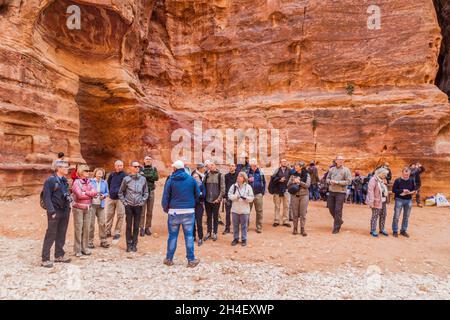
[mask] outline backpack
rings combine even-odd
[[[271,177],[268,185],[268,192],[273,195],[274,193],[275,195],[276,189],[275,191],[276,186],[275,185],[274,180],[279,171],[279,169],[277,169]]]
[[[46,203],[45,205],[44,192],[44,186],[42,190],[40,193],[40,205],[42,209],[47,210]],[[53,191],[56,191],[58,189],[59,185],[58,181],[57,183],[56,181],[55,186]]]

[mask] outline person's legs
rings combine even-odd
[[[408,224],[411,211],[412,207],[412,200],[405,200],[403,204],[403,216],[402,223],[401,232],[406,232],[408,228]]]
[[[394,210],[393,221],[392,225],[392,229],[393,233],[398,233],[398,225],[399,219],[403,205],[402,203],[402,199],[395,199]]]
[[[199,240],[203,239],[203,215],[204,211],[203,204],[201,203],[196,205],[195,212],[196,222],[194,228],[196,229],[198,237]],[[195,231],[194,234],[195,236]]]
[[[386,202],[383,202],[382,204],[382,208],[380,212],[379,221],[379,228],[380,232],[384,232],[385,230],[385,224],[387,213],[387,207]]]
[[[87,210],[83,210],[83,217],[82,230],[82,234],[81,251],[84,253],[88,253],[89,251],[88,245],[89,241],[89,235],[90,227],[91,215],[90,217],[91,211],[86,209]]]
[[[308,209],[309,200],[309,196],[307,195],[305,195],[300,197],[299,211],[300,217],[300,222],[301,230],[304,231],[306,223],[307,207]]]
[[[116,235],[120,235],[121,233],[122,228],[125,214],[125,209],[123,203],[119,200],[114,200],[117,201],[116,208],[117,219],[116,222],[114,234]]]
[[[288,192],[285,192],[283,196],[282,198],[281,196],[282,206],[282,218],[283,224],[285,224],[289,223],[289,218],[288,214],[289,207],[288,209],[289,204],[288,197],[289,197]]]
[[[225,200],[226,219],[225,230],[229,232],[230,231],[231,223],[231,211],[232,201],[230,200]]]
[[[241,237],[242,241],[247,241],[248,219],[249,215],[245,214],[241,214],[239,218],[241,229]]]
[[[95,205],[91,205],[90,209],[89,207],[90,225],[89,236],[88,243],[89,245],[93,245],[94,241],[95,229],[95,219],[97,215],[97,206]]]
[[[83,210],[81,210],[77,208],[73,208],[74,233],[74,254],[80,254],[82,250],[82,243],[83,223]]]
[[[292,195],[291,198],[291,208],[293,216],[293,233],[296,234],[298,233],[298,225],[300,210],[300,198],[295,195]]]
[[[274,208],[274,224],[280,224],[280,205],[281,199],[279,195],[278,194],[274,194],[273,196]]]
[[[47,228],[44,239],[42,251],[42,261],[49,261],[50,259],[50,252],[51,248],[55,242],[57,235],[59,220],[58,213],[53,219],[51,215],[47,214],[48,227]]]
[[[239,222],[240,224],[239,215],[236,213],[232,213],[233,231],[233,240],[238,240],[239,238]]]
[[[168,217],[168,231],[169,235],[168,237],[167,246],[166,259],[170,261],[172,261],[177,247],[177,241],[181,222],[180,215],[175,216],[169,214]]]
[[[213,233],[217,235],[218,230],[219,216],[220,204],[212,204],[212,208],[213,222]]]
[[[139,226],[141,219],[142,206],[133,206],[132,209],[133,215],[132,213],[133,219],[133,232],[132,237],[133,245],[136,246],[138,242],[139,228]]]
[[[57,258],[64,257],[65,253],[64,248],[66,237],[69,222],[70,214],[70,209],[68,209],[66,213],[65,211],[59,218],[56,237],[55,244],[55,258]]]
[[[212,232],[212,218],[213,214],[212,209],[212,204],[208,202],[205,202],[205,209],[207,217],[207,233],[209,236]]]
[[[133,214],[131,206],[127,206],[129,205],[125,206],[126,226],[126,230],[125,234],[126,238],[127,248],[131,246],[133,239],[132,234],[133,218]]]
[[[371,233],[376,232],[376,227],[378,219],[379,215],[380,217],[380,212],[381,210],[376,208],[372,208],[372,214],[370,224],[370,231]]]
[[[109,198],[106,201],[106,230],[105,230],[108,235],[111,235],[111,233],[114,217],[117,203],[116,200],[113,200]]]
[[[327,206],[329,210],[331,216],[335,219],[335,202],[336,200],[335,193],[331,192],[330,191],[327,197]]]
[[[141,218],[139,223],[139,227],[140,229],[144,229],[145,228],[147,211],[148,203],[149,199],[147,199],[147,200],[142,207]],[[150,195],[149,196],[150,198]]]
[[[192,261],[195,260],[194,247],[194,243],[193,228],[195,221],[195,219],[194,214],[184,214],[182,218],[182,225],[185,242],[186,252],[186,257],[188,261]]]
[[[107,242],[106,231],[105,232],[106,226],[106,220],[105,209],[100,206],[96,209],[99,232],[99,236],[100,242],[101,243],[103,244]]]
[[[345,200],[346,194],[342,193],[337,193],[335,196],[335,214],[334,225],[336,229],[340,229],[342,224],[343,224],[342,215],[343,217],[343,207]]]
[[[416,203],[419,207],[421,205],[421,201],[420,188],[419,188],[416,193]]]
[[[257,194],[255,197],[254,204],[255,202],[256,218],[256,225],[257,231],[262,231],[263,221],[263,195],[261,194]]]

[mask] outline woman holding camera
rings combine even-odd
[[[239,241],[239,226],[241,229],[241,234],[242,246],[247,246],[247,236],[248,222],[250,211],[250,203],[252,203],[254,199],[253,189],[248,183],[248,178],[246,172],[239,172],[236,183],[232,185],[228,191],[228,199],[232,201],[232,205],[231,209],[233,226],[234,239],[231,244],[233,246],[237,245]]]
[[[303,236],[307,236],[305,229],[306,217],[307,209],[309,201],[309,190],[311,179],[307,169],[306,168],[305,163],[301,161],[296,163],[294,167],[295,171],[290,177],[287,185],[288,191],[291,195],[291,203],[290,203],[293,214],[293,225],[294,223],[293,233],[294,235],[298,234],[298,221],[300,218],[301,234]]]

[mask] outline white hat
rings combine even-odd
[[[173,167],[177,169],[179,169],[184,168],[184,165],[183,161],[179,160],[175,161],[172,165],[172,167]]]

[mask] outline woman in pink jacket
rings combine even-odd
[[[91,253],[88,248],[88,244],[90,227],[90,211],[89,209],[92,204],[92,200],[97,194],[97,192],[89,180],[89,167],[86,165],[80,165],[77,170],[77,174],[79,178],[74,181],[72,187],[73,196],[74,200],[72,212],[73,212],[74,228],[74,253],[76,257],[80,257],[83,255],[90,255]]]
[[[388,173],[388,170],[384,168],[378,168],[375,172],[373,177],[369,180],[367,195],[366,200],[366,204],[369,205],[372,210],[371,227],[370,234],[374,237],[378,237],[378,233],[376,231],[377,224],[377,220],[379,220],[379,229],[381,234],[388,237],[388,234],[384,227],[387,213],[386,206],[387,201],[388,197],[388,190],[386,184],[384,182]]]

